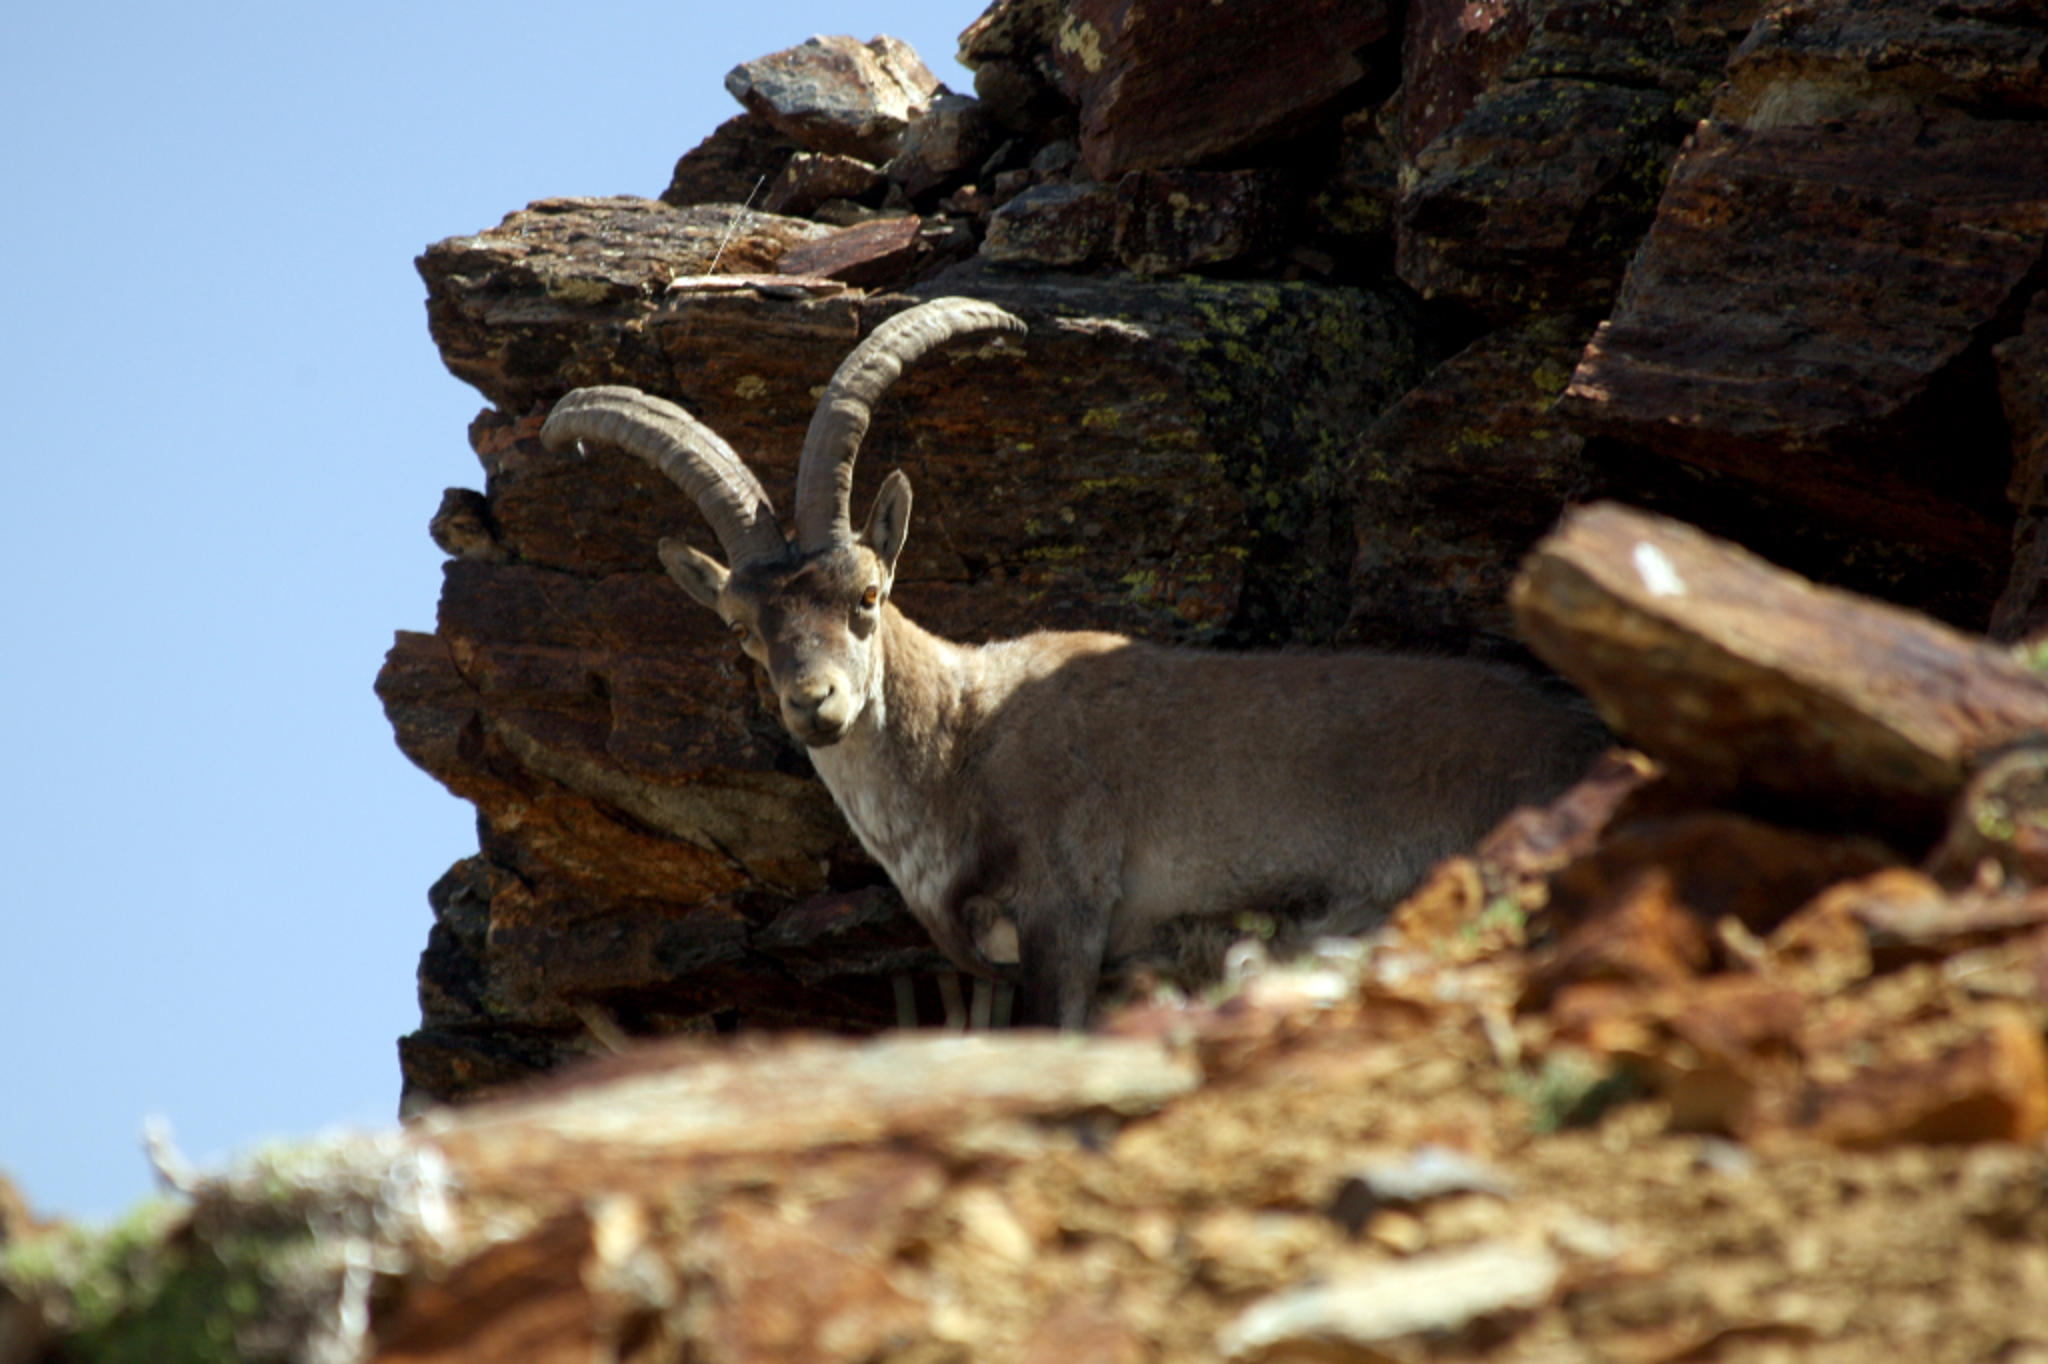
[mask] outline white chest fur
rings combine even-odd
[[[813,763],[863,847],[884,868],[913,912],[926,923],[942,911],[946,893],[957,878],[945,824],[929,806],[929,800],[866,760],[855,740],[811,752]]]

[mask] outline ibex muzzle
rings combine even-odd
[[[1367,929],[1438,859],[1470,844],[1517,803],[1547,799],[1576,778],[1604,740],[1583,710],[1553,700],[1516,672],[1470,661],[1366,653],[1233,655],[1164,648],[1101,632],[1044,632],[978,646],[957,645],[918,628],[890,600],[912,505],[908,480],[892,472],[857,534],[849,510],[854,462],[874,404],[907,364],[956,335],[1026,330],[1017,318],[987,302],[949,297],[917,306],[885,322],[839,366],[809,427],[799,468],[794,537],[785,537],[758,481],[724,442],[675,405],[626,388],[578,389],[559,402],[542,431],[551,449],[586,441],[614,444],[659,467],[692,496],[719,538],[727,565],[675,539],[661,542],[660,557],[675,582],[722,617],[772,682],[786,729],[802,743],[851,826],[939,945],[966,970],[995,974],[1014,948],[1025,1019],[1070,1028],[1086,1024],[1104,961],[1140,950],[1165,923],[1257,911],[1289,913],[1303,934]]]

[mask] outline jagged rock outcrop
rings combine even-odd
[[[480,808],[481,849],[437,887],[424,1028],[404,1048],[413,1091],[448,1098],[593,1046],[594,1035],[805,1023],[863,1031],[941,1009],[939,964],[865,861],[720,634],[660,578],[650,547],[663,534],[705,535],[676,492],[617,456],[551,457],[533,439],[539,413],[570,386],[627,382],[680,401],[729,438],[782,496],[816,386],[878,319],[940,291],[991,297],[1032,323],[1029,340],[941,358],[905,379],[878,415],[855,500],[893,465],[911,473],[920,502],[900,599],[925,624],[969,639],[1073,625],[1211,645],[1365,643],[1528,659],[1505,593],[1517,563],[1567,505],[1603,496],[1640,503],[1746,543],[1793,570],[1976,627],[2024,628],[2041,591],[2028,302],[2041,281],[2033,180],[1993,169],[2027,163],[2039,33],[2002,9],[1806,2],[1759,21],[1753,5],[1530,0],[1477,10],[1417,0],[1400,26],[1373,6],[1316,10],[1277,42],[1271,7],[1116,7],[1001,0],[962,36],[982,101],[904,78],[880,92],[868,65],[918,66],[886,40],[819,39],[734,73],[749,109],[681,159],[664,200],[548,200],[423,256],[431,327],[448,365],[494,404],[472,429],[486,490],[451,497],[434,523],[450,562],[436,634],[400,638],[379,684],[405,752]],[[812,115],[848,129],[901,117],[886,145],[843,146]],[[1884,148],[1918,117],[1941,147],[1893,157]],[[1313,49],[1315,79],[1274,80],[1276,55]],[[1884,94],[1823,139],[1848,89]],[[766,182],[782,214],[734,207]]]
[[[2012,331],[2048,266],[2048,125],[2041,120],[2043,31],[1993,7],[1965,17],[1929,0],[1876,6],[1811,3],[1778,8],[1753,28],[1729,62],[1727,83],[1679,159],[1614,313],[1600,327],[1560,409],[1576,427],[1767,495],[1871,550],[1888,593],[1979,624],[2004,584],[2005,556],[1986,553],[2011,520],[2003,496],[2010,464],[1987,348]]]
[[[681,401],[751,457],[765,484],[786,496],[815,389],[862,334],[912,300],[791,276],[675,281],[736,220],[725,258],[778,265],[821,244],[810,223],[633,201],[584,201],[517,213],[500,229],[436,246],[423,258],[435,334],[452,366],[500,405],[472,428],[489,495],[470,517],[490,538],[449,563],[436,635],[400,637],[378,685],[407,754],[479,808],[484,852],[439,888],[425,1030],[404,1048],[414,1088],[444,1098],[584,1043],[584,1014],[606,1010],[633,1031],[800,1022],[870,1030],[897,1018],[891,974],[937,967],[911,924],[875,925],[877,872],[865,862],[717,624],[672,589],[647,551],[662,534],[709,535],[682,495],[623,456],[550,456],[535,438],[544,407],[571,385],[628,382]],[[1024,345],[953,357],[903,379],[868,436],[857,501],[893,466],[914,477],[920,522],[899,572],[898,600],[929,628],[973,639],[1084,624],[1191,642],[1327,641],[1343,623],[1350,538],[1332,429],[1361,428],[1427,367],[1412,307],[1389,292],[1270,283],[1002,276],[970,263],[918,290],[976,293],[1015,309],[1034,329]]]

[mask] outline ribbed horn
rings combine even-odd
[[[717,535],[732,570],[752,561],[779,557],[787,546],[762,485],[725,441],[677,405],[623,385],[574,389],[555,405],[540,434],[548,449],[561,452],[582,440],[617,446],[657,468],[691,497]]]
[[[851,542],[850,501],[855,460],[871,418],[872,407],[908,365],[949,339],[964,334],[996,330],[1023,333],[1026,324],[1000,307],[974,299],[947,297],[925,303],[886,320],[840,364],[810,422],[799,467],[796,496],[796,544],[805,552]]]

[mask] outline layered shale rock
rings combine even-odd
[[[896,1019],[892,975],[931,972],[938,963],[886,895],[716,621],[672,588],[651,553],[661,535],[681,533],[710,548],[708,530],[678,491],[626,456],[548,454],[536,440],[539,414],[570,385],[629,382],[680,401],[742,450],[771,489],[786,495],[816,389],[859,338],[914,299],[833,285],[806,274],[698,277],[710,223],[735,227],[723,260],[792,262],[833,242],[830,231],[766,215],[621,200],[547,205],[423,257],[436,334],[452,367],[499,404],[471,429],[487,490],[441,519],[455,547],[434,636],[402,636],[378,684],[407,754],[479,808],[484,850],[435,892],[440,924],[427,962],[428,1027],[405,1047],[414,1088],[444,1097],[582,1044],[593,1008],[637,1031],[806,1021],[868,1030]],[[908,471],[918,492],[918,525],[899,572],[898,600],[925,625],[960,638],[1001,637],[1044,626],[1106,626],[1166,640],[1269,642],[1331,638],[1343,621],[1351,538],[1334,429],[1362,427],[1425,368],[1413,311],[1388,293],[1264,283],[1146,283],[1125,277],[1011,278],[969,265],[920,291],[970,293],[1010,306],[1033,327],[1025,342],[934,358],[896,386],[866,441],[856,502],[894,466]],[[1311,414],[1293,394],[1328,395]]]
[[[741,114],[680,159],[664,200],[546,200],[423,256],[431,329],[447,363],[492,404],[470,431],[486,486],[447,496],[432,531],[450,555],[436,633],[400,637],[379,684],[404,750],[480,810],[481,848],[441,882],[406,1074],[417,1097],[459,1095],[643,1033],[805,1024],[866,1032],[950,1007],[944,968],[858,849],[723,634],[660,577],[651,546],[668,533],[711,541],[676,490],[619,455],[549,455],[534,439],[540,414],[571,386],[626,382],[679,401],[728,438],[782,497],[817,389],[859,337],[917,299],[958,292],[999,301],[1031,324],[1028,338],[941,353],[905,376],[876,416],[854,500],[902,466],[919,496],[899,600],[922,623],[969,640],[1078,625],[1209,646],[1368,644],[1556,663],[1669,769],[1654,790],[1745,803],[1745,816],[1864,827],[1913,844],[1934,839],[1991,739],[1949,752],[1937,783],[1879,744],[1865,786],[1831,776],[1834,700],[1792,700],[1835,669],[1881,693],[1912,669],[1883,651],[1832,662],[1725,651],[1698,618],[1629,617],[1616,602],[1552,591],[1576,540],[1545,551],[1516,621],[1506,591],[1519,563],[1569,505],[1605,497],[1656,509],[1832,586],[1876,593],[1964,628],[2024,634],[2041,616],[2039,326],[2044,234],[2033,164],[2042,33],[2004,5],[1804,3],[1769,14],[1742,0],[1509,0],[1495,5],[1122,7],[1063,0],[999,0],[961,36],[981,99],[937,92],[892,41],[817,40],[740,68]],[[2003,866],[2028,867],[2025,838],[1953,836]],[[2020,800],[2014,778],[1979,793],[1981,810]],[[775,214],[737,208],[768,185]]]

